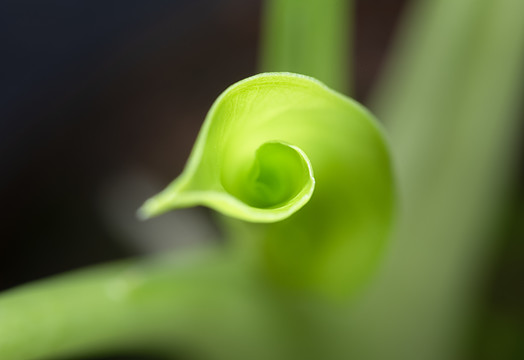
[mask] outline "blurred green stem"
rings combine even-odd
[[[305,343],[304,338],[310,337],[302,322],[293,321],[297,317],[294,300],[277,293],[251,271],[251,267],[233,254],[215,249],[197,249],[162,257],[122,262],[73,272],[19,287],[3,293],[0,297],[0,359],[29,360],[67,358],[75,356],[140,353],[157,355],[163,358],[179,358],[188,354],[193,357],[219,360],[318,359],[313,339]]]
[[[177,262],[150,261],[141,263],[127,262],[75,272],[37,283],[27,285],[4,293],[0,299],[0,358],[9,360],[36,359],[87,353],[136,349],[157,346],[166,340],[172,341],[174,334],[187,331],[188,317],[195,315],[195,303],[213,302],[202,297],[208,286],[216,286],[223,274],[224,267],[217,264],[177,269]],[[161,339],[166,334],[170,334],[169,339]]]
[[[0,298],[0,358],[14,360],[58,358],[90,354],[127,353],[152,353],[168,357],[189,351],[193,355],[213,359],[287,359],[294,344],[278,342],[286,330],[286,315],[279,312],[280,316],[275,314],[276,309],[271,297],[236,260],[221,252],[195,251],[168,257],[120,263],[74,272],[17,288],[2,294]]]
[[[261,57],[261,67],[262,71],[276,72],[285,71],[298,73],[314,77],[334,89],[347,94],[350,81],[351,59],[350,55],[351,39],[350,33],[351,27],[352,0],[266,0],[265,5]]]
[[[522,74],[524,59],[524,2],[519,0],[442,0],[413,2],[384,81],[380,84],[373,103],[376,112],[389,128],[403,197],[403,214],[389,256],[375,285],[354,310],[352,316],[352,328],[355,338],[370,337],[352,350],[354,356],[367,359],[460,359],[470,317],[474,314],[476,296],[495,236],[494,231],[504,196],[508,195],[507,187],[512,168],[515,164],[516,136],[520,127],[516,117],[522,96]]]

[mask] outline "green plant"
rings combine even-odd
[[[361,106],[310,78],[286,73],[261,74],[240,82],[227,89],[217,100],[211,109],[183,174],[164,191],[147,202],[141,210],[142,216],[148,217],[175,208],[199,205],[206,205],[228,216],[249,222],[273,224],[246,228],[237,242],[251,242],[268,271],[273,273],[275,280],[328,293],[345,293],[354,287],[368,271],[380,251],[389,231],[393,209],[393,184],[388,151],[377,124],[369,113]],[[250,225],[228,221],[233,228]]]
[[[82,272],[5,295],[0,303],[0,316],[2,320],[0,350],[11,359],[34,358],[87,350],[111,350],[126,346],[131,339],[138,349],[150,346],[163,353],[169,350],[172,335],[206,350],[205,322],[236,340],[248,322],[252,339],[243,340],[250,350],[239,350],[237,346],[226,347],[225,358],[248,356],[254,347],[268,347],[271,351],[257,352],[260,358],[284,358],[302,356],[306,335],[297,336],[290,330],[280,334],[283,339],[296,339],[297,344],[283,350],[278,349],[278,340],[269,335],[275,329],[290,326],[280,315],[296,306],[288,304],[312,297],[320,299],[318,304],[344,298],[358,286],[374,266],[389,232],[393,213],[394,191],[388,151],[376,122],[363,107],[311,78],[287,73],[269,73],[255,76],[233,85],[220,96],[210,110],[185,171],[164,191],[146,202],[140,211],[140,216],[147,217],[178,207],[205,205],[240,220],[224,219],[232,241],[225,251],[197,253],[200,262],[179,268],[178,261],[154,261],[152,265],[122,265]],[[209,334],[209,352],[219,358],[223,357],[217,347],[228,343],[221,335]],[[264,326],[261,312],[273,322],[285,324]],[[245,308],[241,319],[231,313],[239,311],[232,303]],[[25,348],[21,345],[32,337],[36,337],[31,348]],[[27,308],[26,301],[39,303],[38,308]],[[33,318],[38,322],[27,327],[29,318]],[[19,314],[27,311],[24,320],[20,322]],[[262,303],[254,298],[260,296],[267,299]],[[163,340],[159,333],[171,334]],[[265,333],[269,334],[267,340],[259,338]]]
[[[184,206],[207,205],[227,215],[220,218],[228,241],[226,249],[212,247],[155,259],[132,261],[77,272],[13,290],[0,297],[0,357],[13,360],[130,350],[168,355],[186,350],[208,358],[291,359],[317,358],[394,359],[457,359],[465,354],[463,338],[475,305],[475,287],[489,259],[490,241],[501,206],[500,190],[508,185],[517,128],[516,115],[521,87],[524,41],[523,2],[516,0],[445,0],[413,3],[391,63],[371,103],[388,128],[400,187],[400,215],[393,239],[377,277],[365,291],[361,285],[375,267],[391,224],[395,197],[387,145],[373,117],[359,105],[310,78],[286,73],[261,74],[234,85],[218,98],[209,113],[184,173],[164,191],[146,203],[139,213],[145,217]],[[262,66],[268,71],[293,71],[315,76],[337,90],[347,89],[348,38],[342,28],[349,23],[350,2],[274,0],[268,4]]]

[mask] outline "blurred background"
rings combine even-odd
[[[180,173],[208,109],[219,93],[232,83],[257,73],[262,3],[256,0],[105,1],[23,1],[2,1],[0,5],[0,33],[2,38],[0,116],[0,199],[2,206],[0,241],[0,289],[4,290],[26,282],[85,266],[147,253],[155,253],[218,238],[208,212],[203,209],[182,211],[145,222],[136,220],[135,211],[142,202],[162,188]],[[524,233],[519,216],[524,213],[524,166],[516,170],[518,176],[516,195],[509,201],[507,213],[500,225],[500,235],[489,271],[483,280],[479,316],[467,359],[487,359],[491,343],[504,344],[508,336],[490,331],[495,321],[510,323],[511,337],[522,334],[522,347],[514,354],[524,354]],[[360,1],[355,4],[354,61],[354,98],[364,103],[386,60],[389,48],[405,6],[405,1],[395,0]],[[523,159],[524,149],[521,145],[519,158]]]

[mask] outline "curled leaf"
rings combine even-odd
[[[394,193],[389,154],[382,134],[371,114],[357,103],[339,94],[312,78],[288,73],[267,73],[248,78],[229,87],[214,103],[206,119],[184,172],[162,192],[146,202],[140,210],[141,216],[150,217],[172,209],[197,205],[205,205],[229,216],[248,222],[269,223],[262,226],[253,225],[248,234],[262,244],[263,266],[280,282],[290,286],[331,293],[347,293],[368,274],[388,235],[393,211]]]

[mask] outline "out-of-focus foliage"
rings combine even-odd
[[[385,77],[378,87],[372,105],[390,133],[395,164],[398,172],[402,208],[397,231],[380,275],[369,291],[353,309],[348,321],[354,336],[353,357],[369,359],[447,359],[463,358],[468,350],[468,339],[478,310],[482,280],[501,240],[497,232],[507,199],[511,194],[511,178],[517,165],[518,140],[522,138],[522,120],[518,115],[522,105],[524,72],[524,23],[520,16],[524,11],[524,2],[516,0],[440,0],[427,2],[413,2],[406,17]],[[363,328],[373,328],[365,343],[357,341]]]
[[[229,216],[218,217],[225,230],[226,246],[182,252],[173,258],[143,260],[82,271],[9,291],[0,297],[0,357],[15,360],[38,359],[129,350],[167,356],[184,352],[208,359],[275,359],[448,360],[468,358],[472,324],[480,307],[479,290],[500,236],[496,232],[506,197],[511,194],[511,175],[519,126],[517,115],[521,105],[524,56],[524,2],[517,0],[435,0],[410,2],[390,60],[370,102],[387,129],[399,184],[399,221],[376,276],[364,288],[359,286],[377,263],[390,224],[394,198],[388,152],[372,116],[359,105],[309,78],[290,74],[264,74],[232,85],[212,106],[184,173],[164,191],[144,205],[141,214],[148,217],[175,208],[204,204]],[[338,91],[348,90],[351,0],[268,0],[265,9],[261,61],[263,71],[289,71],[315,77]],[[488,320],[484,359],[521,359],[519,324],[504,313]],[[351,301],[338,295],[352,293]]]
[[[266,0],[264,6],[262,47],[261,56],[261,67],[263,71],[288,71],[307,75],[319,79],[333,89],[346,93],[348,88],[352,62],[349,49],[352,39],[351,17],[353,10],[353,1],[347,0]]]

